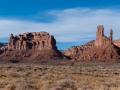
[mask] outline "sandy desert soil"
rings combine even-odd
[[[120,90],[120,63],[85,63],[81,62],[79,63],[73,63],[69,65],[51,65],[35,63],[15,63],[17,64],[11,63],[0,63],[0,90]]]

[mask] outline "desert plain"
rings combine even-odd
[[[25,63],[21,62],[19,63],[1,62],[0,65],[0,90],[120,90],[120,63],[116,63],[94,62],[74,62],[66,63],[57,62],[57,64],[52,64],[51,62],[47,63],[40,63],[36,62],[32,63],[29,62]]]

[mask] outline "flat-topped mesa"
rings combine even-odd
[[[96,46],[102,46],[107,45],[111,45],[113,40],[113,31],[114,30],[110,29],[110,36],[108,37],[104,35],[104,29],[103,25],[99,25],[97,28],[96,36],[95,45]]]
[[[55,38],[51,35],[48,34],[50,33],[44,32],[34,32],[30,33],[25,33],[14,36],[13,35],[12,33],[10,36],[10,37],[8,45],[8,49],[11,50],[27,50],[31,49],[40,50],[45,50],[43,49],[47,50],[51,50],[52,49],[57,50],[56,43],[56,42]]]

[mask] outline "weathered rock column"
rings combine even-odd
[[[102,24],[100,27],[100,24],[97,28],[96,36],[95,45],[96,46],[102,46],[112,44],[113,36],[113,32],[111,28],[110,32],[110,36],[108,37],[104,35],[104,28]]]

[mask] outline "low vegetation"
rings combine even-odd
[[[81,63],[83,62],[79,63],[78,62],[71,65],[46,65],[27,63],[0,63],[0,90],[120,90],[120,63]]]

